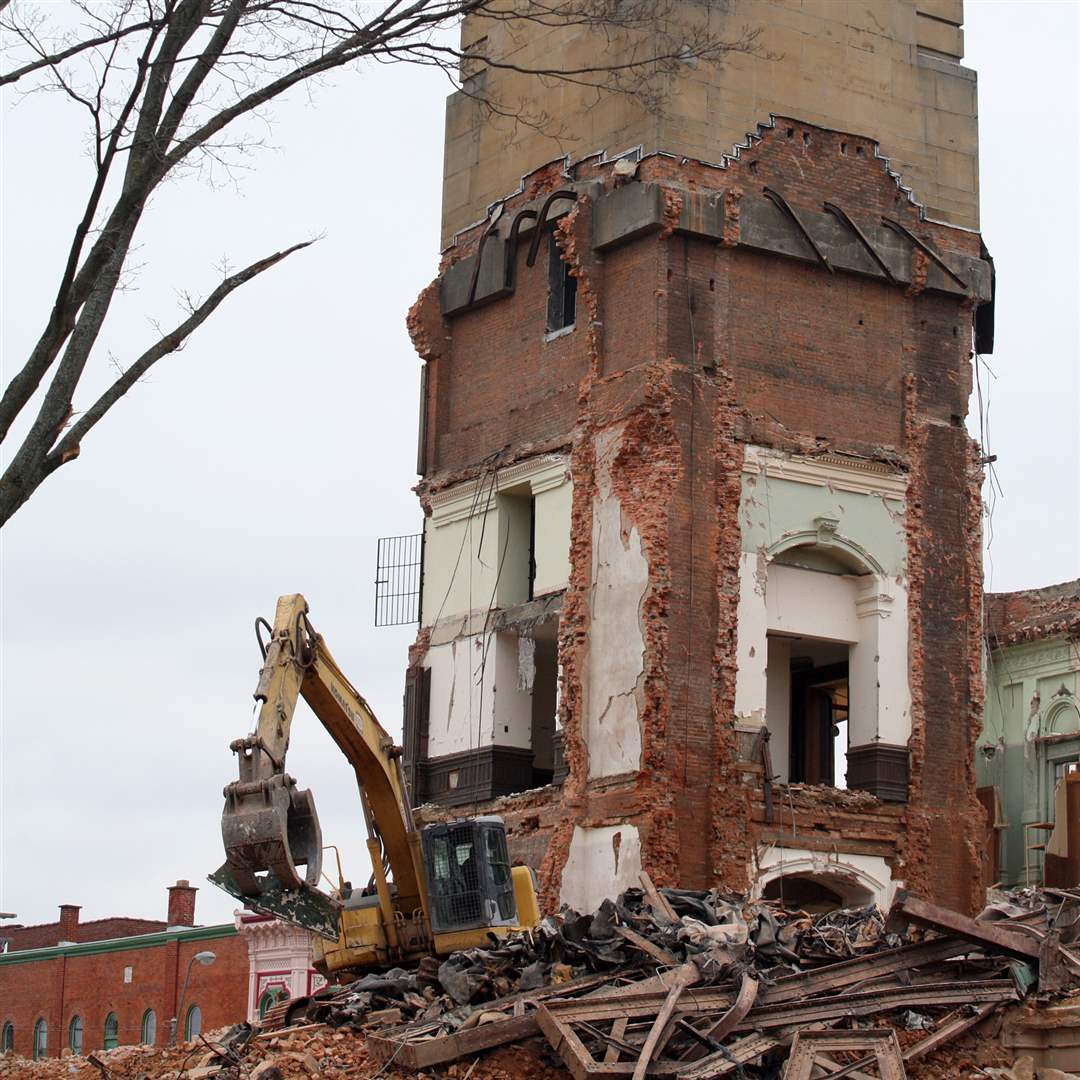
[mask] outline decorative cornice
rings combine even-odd
[[[497,471],[493,476],[487,475],[461,483],[434,493],[430,497],[432,527],[438,527],[469,518],[475,513],[483,513],[489,496],[527,483],[534,496],[562,485],[569,481],[569,463],[566,455],[547,454],[520,461]]]
[[[853,493],[876,495],[892,500],[904,502],[909,481],[906,474],[884,463],[832,454],[824,454],[814,458],[796,456],[749,444],[745,449],[743,472],[750,475],[758,475]]]

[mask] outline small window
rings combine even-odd
[[[35,1061],[44,1058],[47,1053],[48,1030],[47,1023],[44,1018],[39,1018],[36,1022],[34,1028],[34,1036],[32,1052],[32,1056]]]
[[[260,1020],[264,1019],[268,1011],[283,1000],[287,1000],[289,996],[288,992],[281,986],[274,986],[267,989],[262,995],[259,1000],[258,1007],[259,1016]]]
[[[126,984],[131,984],[133,980],[133,967],[129,966],[126,966],[123,971],[123,982]]]
[[[110,1012],[106,1018],[104,1026],[104,1037],[103,1048],[107,1050],[115,1048],[119,1045],[118,1028],[118,1019],[115,1013]]]
[[[0,1053],[12,1052],[14,1048],[14,1026],[10,1021],[4,1024],[0,1038]]]
[[[563,260],[553,231],[550,235],[548,246],[549,289],[547,319],[547,329],[549,333],[572,327],[575,323],[576,315],[576,297],[577,279],[571,274],[569,265]]]
[[[201,1010],[198,1005],[192,1005],[187,1012],[185,1023],[185,1037],[186,1041],[190,1041],[201,1035]]]
[[[156,1039],[156,1015],[153,1009],[148,1009],[143,1015],[141,1025],[141,1040],[142,1044],[151,1046],[155,1045]]]
[[[84,1046],[84,1026],[82,1018],[77,1016],[73,1016],[69,1024],[69,1047],[74,1055],[82,1055]]]

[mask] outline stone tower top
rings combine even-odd
[[[491,114],[463,90],[452,94],[447,103],[442,224],[443,245],[459,230],[484,217],[490,204],[517,188],[522,176],[546,162],[567,154],[573,160],[601,151],[613,156],[635,147],[717,162],[771,113],[792,116],[814,124],[872,137],[931,217],[967,228],[979,228],[976,74],[963,66],[963,0],[674,0],[675,16],[721,40],[737,40],[747,31],[757,32],[753,50],[729,53],[721,64],[688,65],[685,75],[666,79],[663,110],[650,110],[640,99],[611,93],[596,101],[596,90],[493,68],[473,75],[466,89],[508,103],[527,101],[532,112],[551,118],[542,131]],[[594,29],[495,21],[474,16],[464,20],[462,46],[525,68],[541,67],[557,54],[564,69],[619,62],[619,46]]]

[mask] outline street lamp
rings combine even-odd
[[[189,961],[186,973],[182,991],[176,1013],[170,1020],[170,1046],[176,1046],[178,1016],[182,1015],[184,1002],[193,964],[197,961],[204,966],[210,966],[216,959],[216,954],[211,951],[201,951],[194,954]]]

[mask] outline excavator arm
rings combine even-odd
[[[421,851],[400,766],[400,751],[338,666],[308,618],[308,605],[301,594],[280,597],[270,639],[264,648],[264,662],[254,696],[261,704],[255,732],[230,744],[239,757],[239,779],[226,786],[222,830],[227,861],[210,879],[249,905],[307,927],[333,940],[338,937],[341,898],[329,896],[317,888],[323,862],[321,832],[310,791],[300,791],[284,767],[297,699],[302,695],[351,765],[358,781],[383,924],[393,939],[396,914],[428,910]],[[391,873],[397,896],[392,898],[384,869]]]

